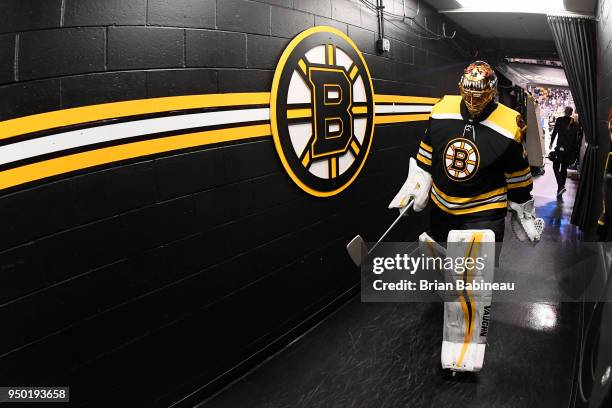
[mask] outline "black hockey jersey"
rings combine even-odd
[[[476,121],[471,119],[461,97],[447,95],[432,108],[428,128],[420,143],[417,159],[418,165],[432,175],[433,183],[430,196],[436,216],[450,217],[449,221],[466,221],[486,219],[498,219],[504,217],[507,211],[507,200],[522,203],[531,199],[532,180],[529,164],[521,142],[522,133],[517,120],[519,113],[501,104],[491,103]]]

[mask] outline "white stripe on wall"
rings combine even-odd
[[[433,105],[406,105],[384,104],[375,104],[375,114],[396,113],[418,113],[431,112]]]
[[[0,164],[5,164],[42,155],[99,143],[158,133],[210,126],[268,120],[270,117],[269,108],[256,108],[187,114],[133,121],[100,126],[86,129],[65,132],[15,143],[0,147]]]

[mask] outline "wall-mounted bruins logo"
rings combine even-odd
[[[468,139],[462,138],[457,138],[450,141],[446,146],[444,155],[445,165],[444,167],[449,178],[456,181],[465,181],[469,179],[475,174],[478,169],[479,163],[479,153],[474,143]]]
[[[294,38],[283,52],[275,72],[272,89],[270,109],[272,132],[276,148],[285,169],[297,185],[310,194],[321,197],[332,196],[342,191],[354,181],[365,163],[372,141],[374,112],[372,83],[368,69],[362,55],[352,40],[340,31],[329,27],[314,27],[301,33]]]

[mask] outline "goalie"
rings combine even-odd
[[[410,158],[408,178],[388,208],[403,208],[413,197],[415,212],[422,211],[431,197],[430,234],[435,241],[445,242],[450,230],[471,229],[490,229],[495,233],[495,242],[503,242],[505,220],[508,207],[511,211],[513,230],[519,240],[534,243],[539,240],[543,227],[541,219],[536,219],[534,203],[531,193],[533,183],[529,165],[521,141],[520,115],[515,111],[495,101],[497,79],[493,70],[486,62],[477,61],[466,67],[458,85],[462,96],[446,95],[432,109],[427,129],[421,141],[416,159]]]
[[[495,101],[498,81],[493,70],[485,61],[475,61],[466,67],[459,81],[460,96],[446,95],[433,107],[427,129],[420,143],[416,158],[410,158],[408,178],[389,206],[391,208],[402,208],[414,199],[413,210],[422,212],[431,198],[429,234],[437,242],[449,242],[448,250],[457,252],[455,242],[497,242],[495,251],[498,255],[504,235],[505,217],[509,208],[512,215],[511,225],[516,237],[522,242],[537,243],[543,230],[543,219],[536,218],[534,203],[531,193],[533,183],[529,165],[522,144],[521,116],[517,112]],[[442,367],[457,371],[479,371],[483,363],[486,331],[477,330],[485,315],[487,325],[490,303],[470,304],[468,293],[463,304],[450,302],[445,303],[444,339],[442,353]],[[491,280],[494,265],[490,264]]]

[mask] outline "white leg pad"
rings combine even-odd
[[[442,368],[446,369],[450,369],[454,371],[462,371],[477,372],[481,370],[484,362],[484,359],[486,344],[468,343],[467,349],[460,364],[457,363],[462,353],[464,343],[454,343],[447,341],[443,341],[441,356]]]
[[[483,290],[478,292],[478,296],[471,290],[457,291],[456,301],[444,302],[444,319],[441,363],[443,368],[458,371],[478,372],[483,368],[491,306],[491,293]],[[492,230],[452,230],[448,236],[446,256],[456,259],[461,257],[484,259],[484,268],[480,269],[475,268],[465,269],[460,273],[455,270],[445,272],[445,280],[451,280],[456,284],[457,279],[467,282],[478,282],[482,280],[492,283],[494,271],[495,249],[494,245],[495,236]]]

